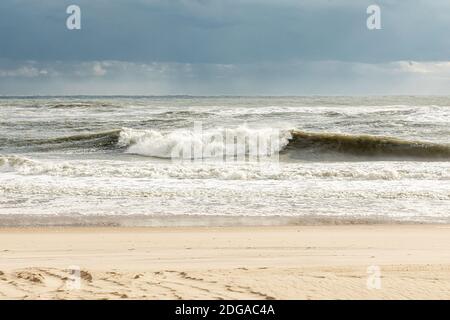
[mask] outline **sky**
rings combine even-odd
[[[208,95],[378,95],[401,94],[450,94],[450,0],[373,1],[359,0],[39,0],[0,0],[0,95],[74,95],[78,94],[109,95],[167,95],[171,94]],[[66,26],[67,15],[66,10],[69,5],[78,5],[81,10],[81,30],[69,30]],[[381,10],[381,30],[369,30],[366,25],[368,5],[377,4]]]

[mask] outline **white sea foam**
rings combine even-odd
[[[349,162],[323,163],[319,164],[303,162],[285,163],[276,166],[271,162],[260,163],[248,162],[225,163],[212,161],[194,162],[180,160],[173,162],[164,161],[160,162],[137,161],[85,160],[70,161],[64,160],[33,160],[25,157],[15,156],[0,156],[0,172],[13,172],[20,175],[42,175],[76,177],[113,177],[136,178],[165,179],[211,179],[234,180],[286,180],[319,179],[364,180],[403,180],[407,179],[428,180],[450,180],[450,162],[361,162]]]
[[[255,129],[243,125],[236,128],[221,128],[210,130],[195,129],[191,130],[179,130],[168,132],[163,132],[156,130],[137,130],[124,127],[121,131],[118,143],[121,146],[128,146],[127,152],[129,153],[162,158],[198,158],[221,157],[224,155],[230,155],[237,156],[241,155],[270,156],[278,153],[285,148],[291,138],[291,134],[289,130],[282,131],[278,129],[271,128]]]
[[[313,215],[319,217],[374,218],[381,216],[386,219],[405,221],[448,221],[449,183],[424,180],[418,185],[407,180],[391,181],[380,180],[372,181],[349,180],[345,182],[333,179],[280,180],[275,182],[271,180],[254,181],[203,179],[199,180],[185,179],[149,179],[98,177],[61,177],[55,178],[47,175],[18,177],[13,173],[0,174],[0,204],[2,208],[0,214],[59,215],[149,215],[165,217],[169,216],[190,215],[212,216],[223,215],[234,217],[247,216],[257,216],[261,217],[274,216],[301,217]]]

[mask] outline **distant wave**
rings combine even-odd
[[[121,130],[119,129],[106,131],[71,135],[61,137],[42,139],[28,139],[17,141],[6,140],[3,144],[18,147],[26,147],[32,150],[50,150],[70,148],[94,148],[98,149],[111,148],[116,148],[117,142],[119,138]]]
[[[225,150],[225,142],[221,139],[226,133],[236,137],[236,145],[244,141],[244,145],[232,150],[236,154],[249,152],[246,138],[256,136],[269,147],[268,153],[285,155],[289,158],[296,159],[333,160],[356,158],[378,159],[382,158],[393,159],[450,160],[450,144],[443,144],[371,135],[362,135],[331,133],[314,133],[295,130],[280,130],[272,128],[252,129],[242,126],[232,129],[210,129],[198,134],[189,130],[180,130],[169,132],[164,132],[157,130],[141,130],[125,128],[99,132],[79,134],[47,139],[29,139],[18,141],[6,141],[6,145],[28,148],[32,150],[53,150],[71,148],[120,150],[132,154],[162,158],[172,158],[173,150],[188,146],[197,147],[212,150]]]

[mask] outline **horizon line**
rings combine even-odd
[[[215,95],[202,95],[180,94],[161,94],[155,95],[135,94],[137,95],[129,94],[66,94],[58,95],[36,94],[14,95],[4,95],[0,94],[0,99],[17,98],[58,98],[71,97],[75,98],[80,97],[90,97],[95,98],[99,97],[122,98],[132,97],[133,98],[237,98],[241,97],[250,98],[280,98],[293,97],[291,98],[300,97],[354,97],[450,97],[450,94],[328,94],[330,95],[319,94],[286,95],[232,95],[228,94],[222,95],[221,94]]]

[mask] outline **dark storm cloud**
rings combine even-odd
[[[369,31],[366,27],[366,8],[373,1],[252,1],[246,0],[236,1],[216,0],[206,1],[96,0],[49,0],[45,1],[1,0],[0,5],[0,20],[1,58],[25,60],[96,60],[154,61],[198,63],[244,63],[292,59],[315,60],[337,60],[375,62],[395,60],[438,60],[447,59],[450,52],[450,38],[445,34],[450,26],[450,1],[379,1],[382,11],[382,31]],[[66,7],[73,2],[82,8],[82,31],[70,31],[65,28]]]
[[[446,0],[376,1],[381,8],[382,30],[369,31],[366,26],[366,8],[374,1],[359,0],[108,0],[1,0],[0,5],[0,94],[70,94],[74,93],[173,94],[333,94],[386,93],[446,93],[450,85],[450,72],[447,62],[450,56],[450,2]],[[71,4],[80,5],[82,16],[81,30],[67,30],[66,25],[66,7]]]

